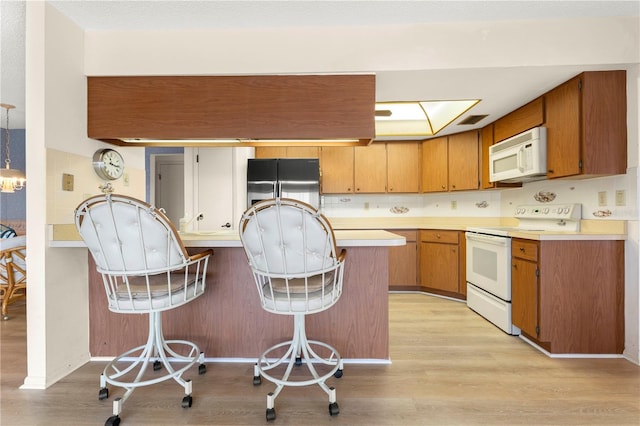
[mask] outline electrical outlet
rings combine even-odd
[[[607,192],[605,191],[602,191],[598,192],[598,206],[607,206]]]
[[[129,174],[128,173],[124,173],[123,176],[123,185],[126,187],[128,187],[130,183],[129,176]]]
[[[625,206],[626,204],[626,195],[625,190],[616,190],[615,193],[615,202],[616,206]]]
[[[452,210],[456,210],[457,208],[457,201],[453,200],[452,202],[451,200],[451,208]]]

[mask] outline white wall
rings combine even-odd
[[[84,72],[84,33],[54,8],[43,2],[27,2],[26,10],[26,147],[29,182],[27,189],[28,256],[29,296],[27,300],[27,375],[22,388],[44,389],[89,360],[88,270],[86,249],[48,248],[47,223],[73,223],[73,210],[87,195],[99,193],[98,186],[101,182],[92,171],[91,161],[94,151],[107,145],[86,137],[86,78]],[[122,150],[130,173],[134,177],[131,186],[120,191],[144,198],[144,148],[130,148]],[[62,173],[70,173],[75,175],[75,191],[62,191]]]

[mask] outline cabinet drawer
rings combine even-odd
[[[459,235],[458,231],[444,230],[421,230],[420,235],[421,241],[426,242],[434,242],[455,244],[459,244]]]
[[[512,240],[512,257],[519,258],[532,261],[538,261],[538,249],[537,251],[538,244],[535,242],[520,240]]]
[[[415,230],[405,230],[391,229],[387,229],[387,231],[401,236],[405,237],[406,241],[409,242],[416,242],[417,240],[417,231]]]

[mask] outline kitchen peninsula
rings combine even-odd
[[[223,231],[218,233],[182,235],[183,241],[190,252],[197,252],[203,248],[214,248],[214,254],[209,263],[207,278],[207,289],[204,295],[190,304],[188,309],[165,312],[163,326],[166,338],[184,338],[198,343],[206,358],[230,359],[255,359],[264,349],[278,342],[290,339],[292,332],[292,320],[285,316],[269,314],[262,309],[247,260],[236,232]],[[389,361],[388,302],[388,247],[405,245],[404,237],[380,230],[361,230],[355,231],[335,230],[338,247],[347,249],[343,293],[338,303],[330,310],[309,316],[306,320],[308,333],[313,339],[331,342],[345,359]],[[90,349],[91,357],[112,356],[145,340],[148,325],[144,316],[113,314],[107,310],[101,276],[96,272],[93,260],[87,251],[89,270]],[[69,229],[68,236],[51,241],[53,247],[84,247],[84,243]]]

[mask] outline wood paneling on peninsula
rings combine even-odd
[[[88,77],[88,137],[118,143],[120,138],[192,139],[201,138],[292,139],[344,138],[371,139],[375,137],[375,74],[356,75],[287,75],[255,76],[138,76]]]
[[[216,248],[209,264],[205,294],[184,307],[163,314],[163,328],[166,337],[190,340],[196,342],[207,358],[256,358],[267,348],[279,342],[291,339],[293,322],[291,316],[271,314],[261,309],[257,291],[242,247]],[[343,358],[389,360],[388,275],[388,247],[347,247],[343,292],[340,300],[329,310],[309,316],[305,319],[309,338],[327,342],[337,348]],[[145,342],[149,323],[145,315],[122,315],[108,311],[101,276],[96,272],[93,258],[89,255],[90,356],[112,356]]]

